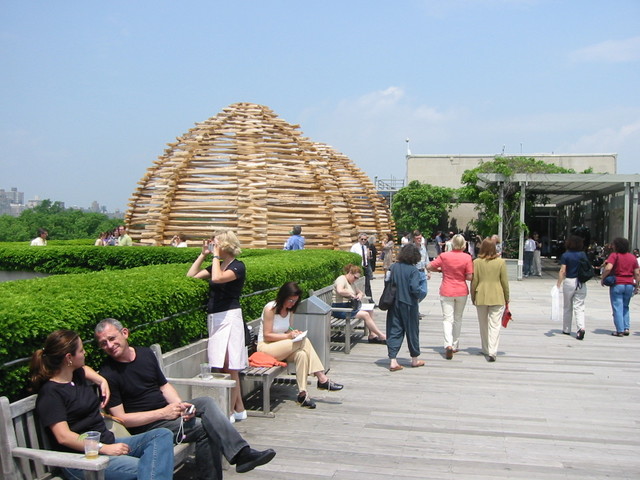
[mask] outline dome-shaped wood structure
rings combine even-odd
[[[282,248],[293,225],[301,225],[307,248],[347,249],[355,241],[358,231],[381,236],[395,229],[386,201],[378,194],[369,178],[345,156],[326,145],[313,143],[301,134],[298,126],[289,124],[273,113],[268,107],[247,103],[238,103],[225,108],[221,113],[199,124],[172,143],[147,171],[132,196],[125,219],[134,240],[147,245],[168,245],[175,234],[184,233],[194,246],[217,229],[228,228],[236,231],[243,247],[256,248]]]

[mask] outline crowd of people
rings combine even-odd
[[[117,319],[108,318],[95,325],[95,341],[108,357],[98,372],[86,366],[82,339],[72,330],[56,330],[47,337],[43,348],[34,352],[30,367],[33,391],[38,393],[36,410],[55,451],[83,451],[82,433],[90,430],[100,432],[99,453],[111,457],[105,478],[172,478],[172,446],[183,441],[196,442],[196,461],[201,478],[221,479],[223,457],[242,474],[273,460],[275,450],[253,450],[231,424],[248,418],[241,392],[239,372],[248,365],[245,326],[240,301],[247,273],[237,236],[231,230],[219,230],[203,243],[199,254],[185,275],[209,282],[209,300],[207,305],[208,359],[211,367],[227,373],[237,382],[231,393],[231,412],[223,412],[210,396],[184,400],[167,380],[150,348],[129,345],[129,330]],[[367,342],[386,345],[390,372],[425,366],[425,361],[420,359],[420,303],[427,295],[431,274],[442,274],[439,294],[442,313],[443,357],[450,361],[459,350],[463,314],[469,295],[477,313],[482,353],[489,363],[497,359],[503,315],[511,297],[506,266],[497,236],[468,240],[461,234],[435,234],[435,257],[430,259],[422,233],[416,230],[403,238],[398,252],[392,235],[388,234],[378,253],[373,237],[361,232],[351,250],[361,256],[359,264],[348,264],[334,282],[334,316],[361,318],[370,333]],[[294,317],[303,295],[300,286],[291,280],[280,287],[274,299],[263,307],[257,339],[257,351],[276,360],[295,364],[298,405],[312,410],[317,407],[307,388],[308,376],[315,375],[317,389],[335,393],[345,387],[329,378],[311,339],[295,327]],[[611,251],[602,265],[601,284],[609,286],[615,337],[625,337],[630,333],[629,302],[640,286],[640,257],[637,250],[630,254],[628,240],[618,237],[611,242]],[[570,235],[560,258],[557,287],[564,299],[562,332],[570,336],[574,321],[578,341],[586,338],[585,314],[586,282],[580,280],[581,263],[588,262],[581,236]],[[394,298],[386,313],[385,329],[377,327],[370,282],[376,267],[376,260],[381,260],[386,284],[395,286]],[[118,439],[107,428],[99,410],[104,409],[121,420],[133,436]],[[532,234],[525,245],[525,275],[536,275],[537,234]],[[284,249],[293,250],[305,248],[300,227],[295,227]],[[408,365],[399,363],[398,356],[405,337],[411,359]],[[115,245],[128,245],[132,243],[124,227],[119,227]],[[81,470],[69,469],[64,472],[67,479],[83,478]],[[47,231],[39,232],[37,245],[46,244]],[[176,235],[175,246],[180,248],[186,239]],[[364,291],[356,284],[364,276]],[[211,266],[202,267],[210,258]]]

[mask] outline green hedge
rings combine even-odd
[[[106,270],[118,270],[150,265],[169,264],[192,262],[200,250],[199,248],[139,247],[99,247],[83,245],[69,245],[67,241],[63,246],[60,241],[57,245],[48,245],[44,247],[32,247],[27,244],[9,243],[0,243],[0,270],[15,271],[31,271],[55,274],[92,272]],[[279,255],[287,252],[280,250],[247,250],[243,253],[242,258],[269,255]]]
[[[106,317],[118,318],[132,330],[132,343],[140,345],[161,344],[164,350],[169,350],[189,343],[206,335],[206,318],[202,306],[207,302],[208,282],[186,277],[186,272],[198,253],[198,249],[67,247],[24,247],[2,244],[0,248],[0,270],[35,270],[48,273],[65,270],[97,268],[111,269],[92,273],[55,275],[51,277],[0,283],[0,365],[31,355],[34,350],[41,347],[46,336],[55,329],[68,328],[78,331],[84,340],[92,340],[94,324]],[[287,281],[298,281],[304,292],[331,284],[344,265],[360,258],[348,252],[308,250],[294,252],[247,250],[241,257],[247,267],[247,277],[243,295],[275,288]],[[0,393],[16,399],[25,394],[27,366],[23,365],[0,368]],[[245,321],[258,318],[265,303],[274,298],[275,292],[269,291],[241,299]],[[86,345],[89,365],[96,366],[102,361],[102,355],[91,343]],[[155,321],[181,312],[191,312],[160,323]],[[144,262],[165,264],[127,268]],[[23,258],[31,268],[17,262],[17,258]],[[170,263],[177,260],[185,263]]]

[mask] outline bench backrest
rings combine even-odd
[[[309,296],[315,295],[317,297],[328,305],[331,306],[334,301],[334,290],[333,285],[330,285],[317,290],[309,290]],[[361,290],[364,290],[364,277],[360,277],[355,283],[356,287]]]
[[[47,449],[49,445],[45,435],[35,417],[35,406],[37,395],[32,395],[10,404],[7,397],[0,397],[0,453],[2,478],[9,480],[29,480],[45,476],[49,469],[38,462],[22,458],[18,461],[20,465],[20,470],[16,469],[15,461],[11,453],[13,448],[20,447],[39,449]]]
[[[157,344],[152,345],[151,348],[158,360],[161,368],[166,377],[187,378],[191,378],[197,375],[200,371],[200,364],[208,362],[208,356],[207,352],[208,338],[204,338],[188,345],[163,353]]]

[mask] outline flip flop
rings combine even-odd
[[[425,365],[425,361],[421,360],[420,360],[414,365],[413,363],[411,366],[412,368],[416,368],[421,367]]]
[[[403,369],[404,367],[401,365],[399,365],[395,367],[391,367],[388,369],[392,372],[399,371]]]

